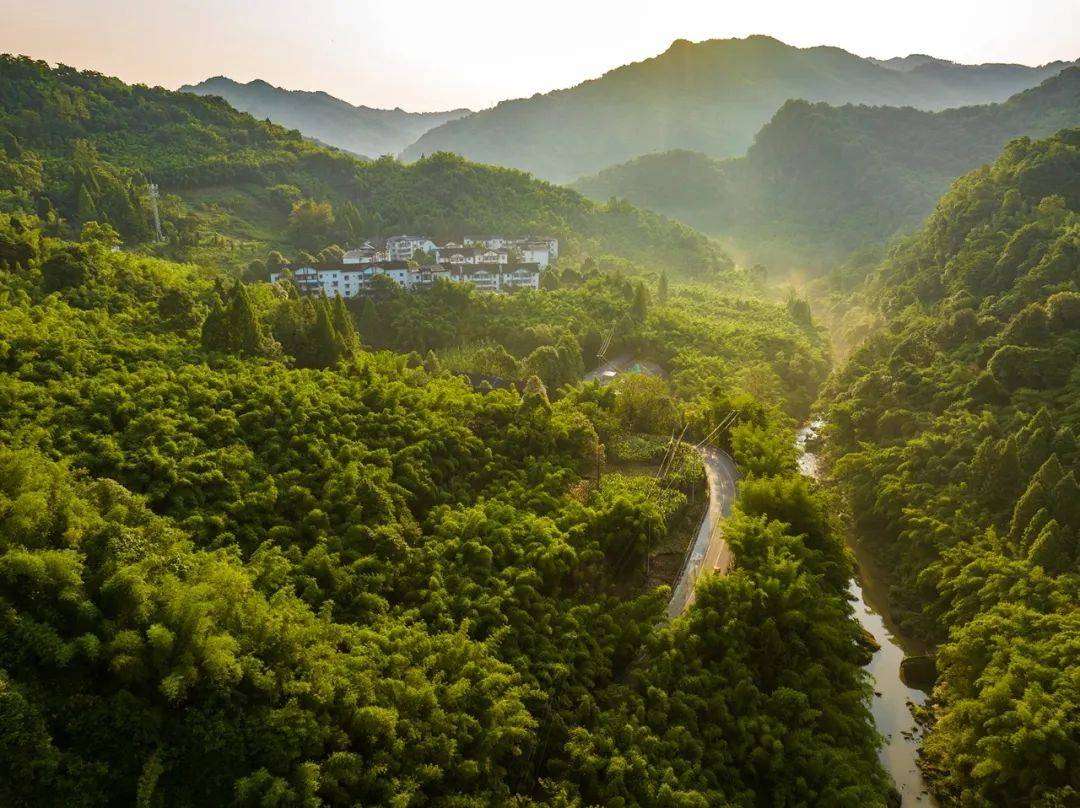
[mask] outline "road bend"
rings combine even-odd
[[[738,474],[736,467],[731,457],[721,450],[710,447],[698,449],[705,468],[709,493],[708,508],[688,554],[687,560],[675,583],[667,609],[668,619],[674,619],[693,603],[695,584],[702,574],[727,574],[731,561],[731,550],[723,534],[722,524],[725,517],[729,516],[735,499]]]

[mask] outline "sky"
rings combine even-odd
[[[871,0],[669,0],[646,2],[631,0],[265,0],[0,0],[0,50],[115,75],[126,81],[174,88],[220,74],[245,82],[257,77],[290,89],[323,90],[357,105],[418,110],[489,107],[500,100],[571,86],[620,65],[662,53],[676,39],[700,40],[766,34],[800,47],[825,44],[880,58],[923,52],[960,62],[1006,61],[1033,64],[1080,57],[1080,0],[909,0],[888,3]]]

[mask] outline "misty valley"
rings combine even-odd
[[[172,90],[20,55],[0,54],[0,806],[405,806],[476,807],[1080,806],[1080,62],[961,64],[932,56],[880,59],[753,36],[688,42],[575,85],[475,111],[404,112],[222,75]]]

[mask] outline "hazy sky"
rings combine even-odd
[[[571,0],[269,0],[0,0],[0,52],[13,52],[118,76],[127,81],[175,87],[221,73],[245,82],[256,77],[293,89],[321,89],[359,105],[426,110],[467,106],[480,109],[501,100],[572,85],[619,65],[661,53],[676,37],[694,41],[765,33],[797,46],[831,44],[865,56],[886,57],[921,51],[958,61],[1011,61],[1032,64],[1080,57],[1080,0],[798,0],[661,0],[657,2]]]

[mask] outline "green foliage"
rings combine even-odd
[[[201,339],[203,347],[208,350],[247,356],[255,356],[273,352],[273,348],[252,306],[246,287],[237,282],[227,294],[224,302],[215,301],[202,326]]]
[[[335,234],[335,219],[332,205],[328,202],[318,202],[308,199],[294,203],[289,216],[289,226],[293,242],[304,249],[317,250],[324,246]]]
[[[0,803],[93,806],[118,804],[439,805],[623,804],[797,802],[880,804],[883,789],[861,679],[853,662],[846,602],[833,590],[819,525],[801,504],[810,495],[791,488],[785,508],[758,496],[808,539],[787,535],[790,557],[760,571],[749,548],[730,599],[707,584],[690,616],[669,629],[661,625],[666,590],[625,597],[618,586],[655,540],[676,521],[699,467],[686,464],[663,492],[617,475],[582,497],[582,472],[593,470],[601,429],[620,430],[616,388],[578,384],[556,399],[534,375],[520,395],[514,389],[479,392],[419,356],[362,351],[341,301],[301,299],[283,286],[224,284],[202,269],[107,249],[100,240],[76,244],[45,238],[31,219],[3,214],[0,228],[0,564]],[[584,323],[624,315],[632,296],[615,278],[597,280],[592,290],[497,298],[520,348],[548,346],[579,374],[580,354],[569,316],[553,328],[544,310],[570,312]],[[664,382],[640,375],[620,384],[648,406],[632,417],[649,420],[674,405]],[[430,292],[451,305],[487,307],[490,297],[443,287]],[[392,316],[395,301],[366,302],[359,322]],[[759,660],[778,636],[792,652]],[[740,630],[720,640],[720,624]],[[747,419],[764,412],[744,402]]]
[[[920,225],[953,179],[994,158],[1010,139],[1023,135],[1043,138],[1064,127],[1080,125],[1080,67],[1073,66],[1020,93],[1003,102],[929,112],[927,106],[900,102],[893,106],[810,103],[801,91],[778,101],[743,158],[719,160],[712,150],[657,152],[656,148],[642,149],[620,166],[608,160],[599,174],[579,180],[573,186],[597,201],[617,197],[675,217],[707,233],[722,235],[759,259],[798,269],[831,267],[854,250],[886,242],[896,234]]]
[[[652,638],[645,657],[625,688],[619,688],[619,706],[602,712],[598,729],[580,728],[568,742],[570,773],[581,785],[585,804],[670,805],[758,804],[767,797],[771,804],[883,805],[886,780],[874,754],[877,739],[868,720],[869,682],[858,664],[857,627],[845,594],[851,568],[825,496],[791,472],[759,480],[742,492],[734,515],[724,526],[739,566],[725,577],[709,576],[697,585],[695,606]],[[656,750],[666,769],[656,768],[656,756],[636,753],[643,747]],[[775,440],[791,442],[791,433],[773,426]],[[727,766],[729,760],[741,761],[737,770]]]
[[[174,258],[215,261],[242,268],[270,246],[294,255],[297,248],[317,252],[328,245],[397,232],[421,232],[440,239],[461,238],[463,234],[497,232],[513,235],[545,234],[559,238],[561,256],[610,253],[703,278],[730,272],[733,262],[710,241],[681,224],[623,203],[596,205],[570,190],[537,181],[522,172],[469,163],[454,155],[440,152],[408,166],[386,157],[372,162],[306,140],[298,133],[236,111],[220,99],[127,84],[101,75],[6,55],[0,57],[0,136],[21,143],[20,166],[0,171],[0,200],[29,212],[44,201],[76,224],[91,220],[111,223],[128,243],[143,243],[151,237],[145,186],[151,177],[160,187],[166,253]],[[40,181],[23,166],[40,161]]]
[[[1066,805],[1080,794],[1080,696],[1076,684],[1080,663],[1076,604],[1080,595],[1080,516],[1077,481],[1080,330],[1075,316],[1080,250],[1080,130],[1067,130],[1045,141],[1014,140],[996,162],[957,181],[919,235],[894,253],[871,282],[870,297],[886,321],[855,353],[833,385],[828,429],[836,474],[852,506],[860,531],[895,572],[894,611],[913,630],[938,643],[935,725],[923,748],[938,791],[956,804]]]

